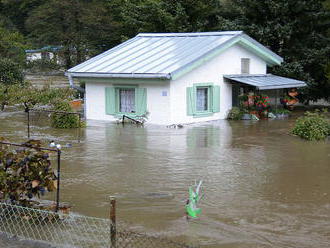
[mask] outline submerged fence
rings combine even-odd
[[[51,115],[64,116],[76,116],[78,123],[78,128],[73,128],[67,129],[67,134],[71,133],[71,139],[80,142],[81,140],[81,122],[83,118],[83,114],[79,112],[73,112],[61,111],[45,109],[26,109],[25,111],[27,114],[27,135],[29,140],[32,137],[40,139],[45,135],[44,131],[49,130],[50,127],[52,127],[52,120]],[[61,133],[63,133],[64,129],[61,129]]]
[[[174,242],[164,238],[128,231],[117,227],[112,229],[112,224],[109,219],[104,219],[71,214],[64,214],[13,205],[4,203],[0,203],[0,232],[6,233],[10,235],[14,235],[23,239],[39,241],[45,242],[53,245],[57,247],[97,248],[158,248],[192,248],[190,246]],[[111,231],[115,230],[115,240],[113,240],[113,234]]]

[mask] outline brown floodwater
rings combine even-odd
[[[60,144],[72,143],[72,148],[63,148],[61,200],[71,203],[75,212],[86,215],[107,218],[109,211],[109,195],[117,195],[117,212],[119,220],[128,223],[135,229],[160,234],[208,247],[246,248],[251,247],[330,247],[330,141],[316,142],[308,142],[288,134],[294,123],[294,117],[288,120],[250,121],[219,121],[190,125],[177,129],[148,125],[141,127],[133,125],[119,125],[105,122],[89,121],[87,127],[81,132],[82,142],[77,143],[77,130],[57,130],[49,128],[42,120],[35,118],[32,129],[32,137],[48,141],[53,139]],[[21,112],[0,113],[0,135],[13,142],[21,142],[26,140],[26,115]],[[200,203],[203,212],[198,219],[187,221],[184,209],[188,188],[196,180],[203,180],[203,188],[204,196]]]

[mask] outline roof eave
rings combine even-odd
[[[76,72],[71,72],[67,71],[64,75],[69,76],[76,78],[126,78],[135,79],[133,78],[139,79],[143,78],[148,79],[160,79],[167,80],[171,79],[171,75],[169,74],[149,73],[96,73]]]

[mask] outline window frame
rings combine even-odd
[[[135,90],[139,87],[136,85],[114,85],[115,91],[115,111],[116,115],[122,116],[124,115],[130,117],[136,117],[137,115],[136,110],[137,112],[137,90]],[[135,98],[134,99],[135,113],[124,112],[120,112],[120,90],[124,90],[125,89],[134,89]]]
[[[192,116],[197,117],[203,117],[210,116],[214,114],[212,110],[213,108],[213,90],[214,84],[212,83],[197,83],[193,85],[193,93],[195,97],[194,115]],[[197,89],[199,88],[207,88],[207,110],[201,111],[197,111]]]
[[[250,58],[241,58],[241,74],[250,74],[250,70],[251,60]],[[246,71],[248,72],[245,72]]]

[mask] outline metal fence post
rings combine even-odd
[[[57,188],[56,203],[56,207],[55,211],[58,212],[60,203],[60,172],[61,166],[60,168],[61,154],[61,150],[59,149],[57,149]]]
[[[111,240],[110,247],[112,248],[116,248],[116,198],[114,196],[110,196],[110,242]]]
[[[81,132],[81,115],[79,112],[78,117],[78,143],[80,143],[80,139],[82,138],[80,138]]]
[[[28,137],[29,140],[30,138],[30,112],[28,108],[27,111],[27,123],[28,121],[27,125]]]

